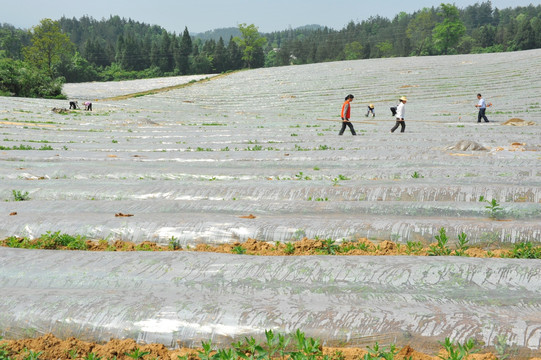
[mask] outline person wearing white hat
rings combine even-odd
[[[396,122],[394,126],[391,130],[391,134],[392,133],[397,129],[400,124],[401,128],[401,132],[402,134],[405,130],[406,125],[405,124],[405,105],[407,101],[407,97],[403,96],[399,99],[400,103],[397,107],[395,116],[396,120]]]

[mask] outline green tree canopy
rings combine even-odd
[[[42,19],[40,24],[32,28],[31,33],[31,45],[22,49],[26,60],[37,68],[46,71],[51,77],[53,74],[53,67],[62,60],[62,56],[67,55],[71,56],[74,52],[74,45],[66,34],[62,33],[59,22],[48,19]]]
[[[436,15],[434,9],[425,8],[417,13],[408,25],[406,33],[414,49],[416,55],[421,55],[431,41],[432,32],[436,23]]]
[[[265,37],[261,37],[258,31],[258,28],[253,24],[247,25],[244,23],[239,25],[239,30],[241,31],[242,37],[235,37],[234,40],[239,46],[243,52],[242,60],[243,59],[249,68],[259,67],[263,66],[264,58],[261,57],[262,50],[267,41]]]
[[[449,50],[453,48],[458,44],[466,29],[463,23],[460,19],[460,15],[457,7],[453,5],[441,3],[440,8],[440,12],[437,14],[443,17],[443,21],[435,26],[433,32],[433,38],[435,47],[443,54],[449,54]]]
[[[344,51],[345,53],[345,59],[348,60],[352,60],[361,59],[363,55],[362,51],[363,47],[361,43],[358,41],[354,41],[345,45]]]

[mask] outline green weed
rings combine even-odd
[[[25,201],[30,199],[28,191],[24,192],[17,190],[12,190],[13,198],[14,196],[14,201]]]
[[[22,145],[10,147],[0,146],[0,150],[32,150],[36,149],[31,146],[27,145],[20,144]]]

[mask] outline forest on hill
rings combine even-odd
[[[238,28],[218,29],[192,37],[187,27],[182,34],[172,33],[157,25],[151,25],[115,16],[100,20],[85,16],[78,19],[62,17],[58,20],[44,19],[29,31],[16,28],[8,24],[0,24],[0,95],[60,97],[63,82],[104,81],[195,74],[219,73],[241,69],[372,58],[516,51],[541,47],[541,5],[500,9],[493,7],[489,0],[460,9],[453,5],[442,3],[439,7],[425,8],[410,14],[402,12],[392,19],[378,16],[358,22],[351,22],[341,30],[315,25],[262,34],[254,24],[240,24]]]

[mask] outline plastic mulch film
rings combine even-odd
[[[495,344],[498,336],[505,336],[509,343],[520,348],[539,349],[541,340],[541,262],[532,260],[484,259],[453,257],[392,257],[346,256],[273,257],[182,252],[134,252],[130,253],[56,251],[40,251],[0,248],[0,328],[5,337],[21,337],[51,332],[60,337],[76,336],[84,340],[106,341],[112,338],[132,338],[138,341],[162,343],[172,348],[177,345],[196,346],[209,339],[218,347],[249,336],[262,338],[265,328],[287,333],[300,329],[308,335],[322,339],[325,345],[344,343],[357,346],[373,345],[374,341],[384,344],[411,345],[420,350],[433,350],[436,343],[446,337],[462,342],[473,337],[487,346]]]

